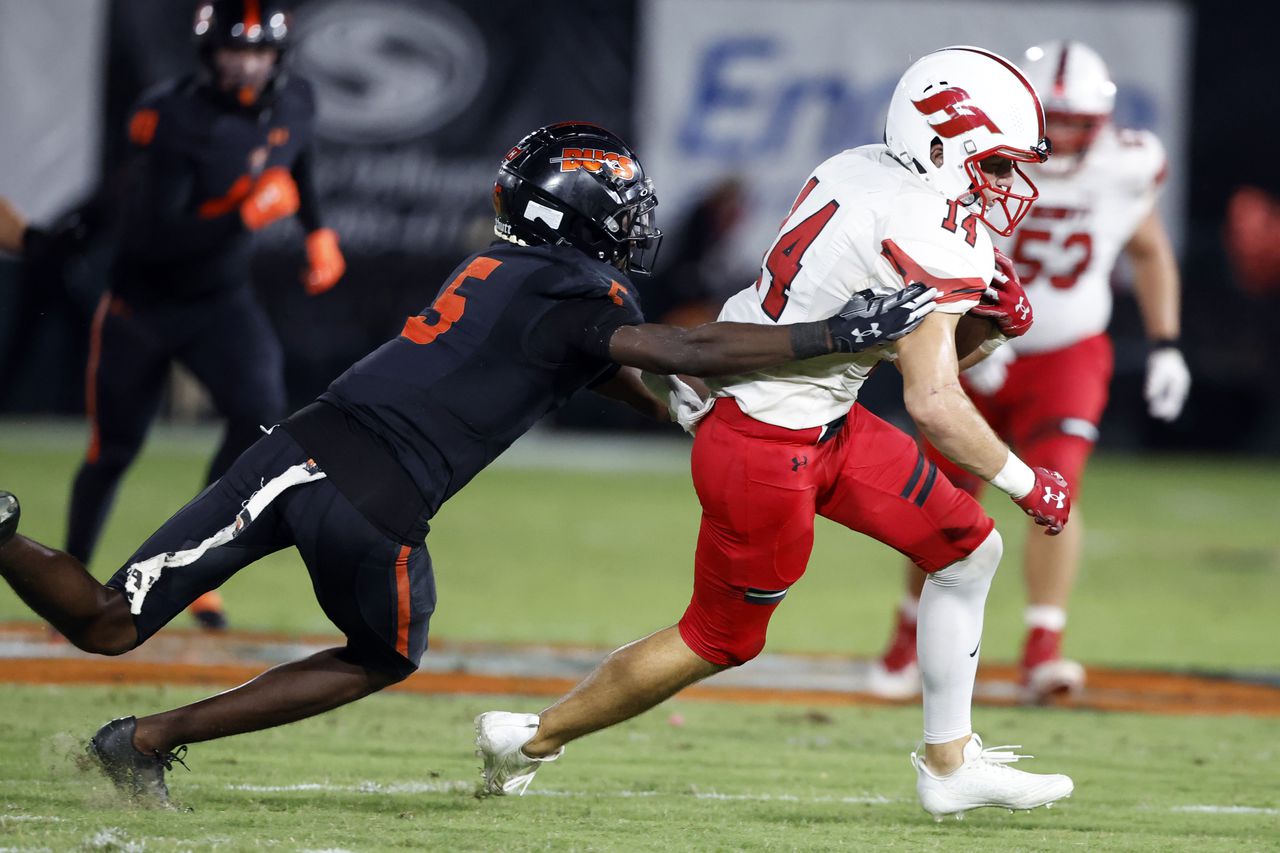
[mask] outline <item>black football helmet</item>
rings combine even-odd
[[[287,8],[278,0],[198,0],[192,28],[203,70],[209,82],[216,84],[218,73],[214,55],[219,48],[274,48],[282,55],[289,42],[291,21]],[[281,59],[278,55],[263,93],[268,95],[276,88],[281,71]],[[248,105],[249,101],[243,95],[239,98],[242,104]]]
[[[510,149],[502,160],[493,191],[496,235],[505,239],[530,245],[567,244],[624,272],[650,273],[663,234],[654,225],[653,211],[658,202],[652,184],[632,150],[619,137],[597,125],[580,122],[567,122],[536,129]]]

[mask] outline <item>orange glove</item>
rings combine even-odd
[[[306,248],[308,260],[308,268],[304,271],[303,280],[307,294],[313,296],[323,293],[335,286],[345,272],[346,264],[339,247],[337,234],[333,229],[323,228],[312,232],[306,237]]]
[[[257,179],[251,191],[240,207],[241,220],[250,231],[256,231],[282,218],[293,215],[299,208],[299,196],[297,187],[289,171],[282,167],[272,167],[265,170]]]

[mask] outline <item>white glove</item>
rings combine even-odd
[[[975,392],[984,396],[989,396],[998,392],[1003,386],[1007,378],[1008,367],[1017,357],[1012,347],[1002,344],[981,361],[964,371],[963,375],[970,388]]]
[[[666,399],[671,419],[691,435],[695,433],[698,422],[709,412],[715,401],[714,397],[703,400],[693,388],[675,376],[653,374],[642,370],[641,377],[647,389],[659,399]]]
[[[1174,346],[1164,346],[1152,351],[1148,358],[1144,393],[1150,416],[1163,421],[1170,422],[1178,418],[1188,395],[1191,383],[1191,376],[1181,352]]]

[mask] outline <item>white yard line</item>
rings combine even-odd
[[[1275,816],[1280,814],[1280,809],[1272,808],[1231,805],[1210,805],[1199,804],[1195,805],[1176,806],[1171,808],[1171,812],[1214,814],[1259,815]]]

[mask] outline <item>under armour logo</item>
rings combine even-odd
[[[1044,491],[1043,502],[1048,503],[1052,503],[1056,502],[1056,509],[1064,509],[1064,503],[1067,493],[1062,491],[1055,494],[1050,486],[1044,486]]]
[[[875,338],[881,335],[878,322],[873,322],[869,330],[865,332],[855,329],[850,332],[856,339],[856,343],[862,343],[865,338]]]
[[[1015,305],[1014,309],[1021,317],[1024,321],[1028,318],[1031,312],[1031,307],[1026,302],[1025,297],[1020,296],[1017,304]]]
[[[791,459],[793,472],[797,472],[800,467],[807,465],[808,460],[807,455],[803,456],[796,456]]]

